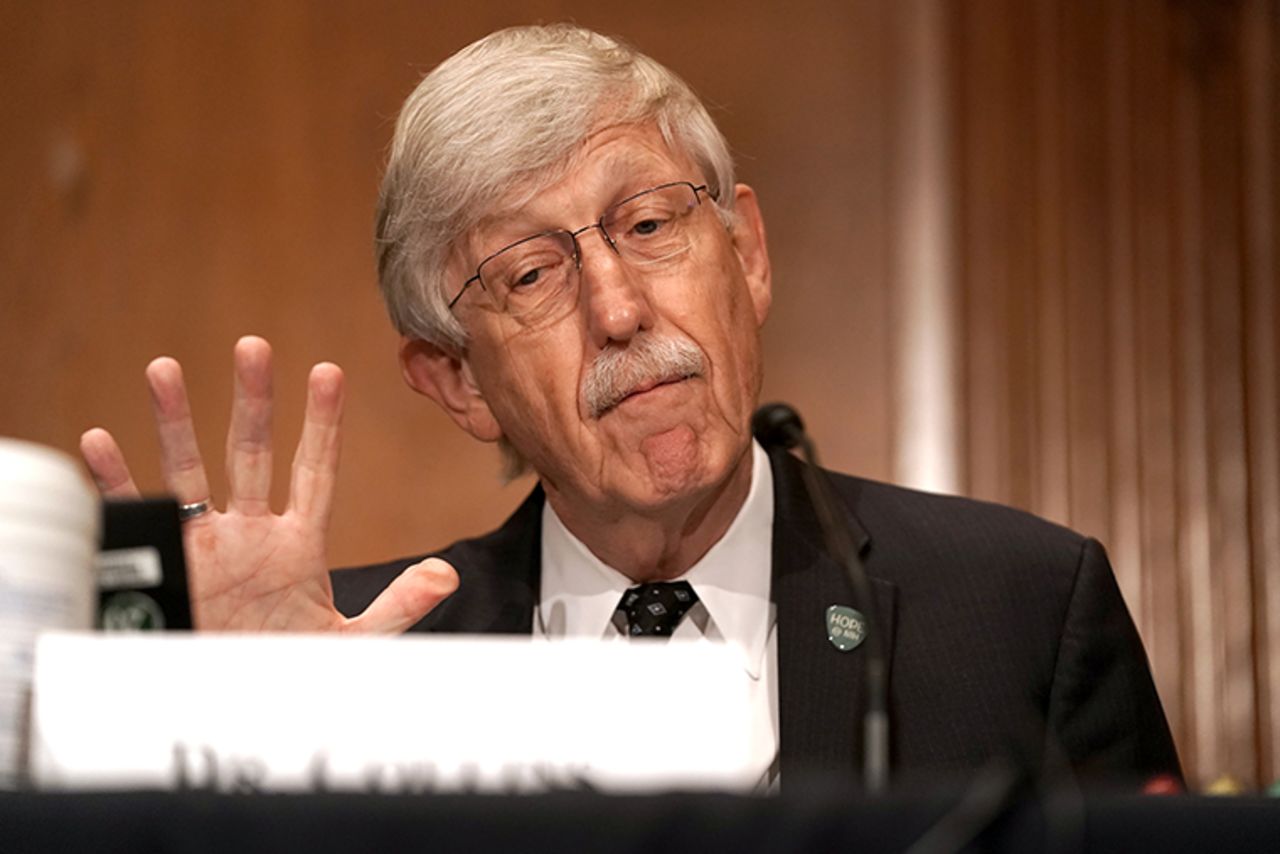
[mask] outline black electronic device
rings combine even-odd
[[[176,502],[169,497],[136,500],[107,500],[103,502],[103,540],[97,560],[98,606],[97,626],[105,631],[134,631],[191,629],[193,625],[181,529]]]

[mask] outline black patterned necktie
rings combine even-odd
[[[697,596],[687,581],[649,583],[630,588],[624,593],[618,608],[626,617],[629,635],[635,637],[670,637],[683,617],[698,601]]]

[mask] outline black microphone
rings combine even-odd
[[[778,402],[761,406],[752,417],[752,433],[764,447],[800,448],[806,462],[802,476],[829,552],[844,568],[867,623],[866,705],[863,716],[863,763],[864,783],[869,793],[881,793],[887,784],[889,731],[885,658],[873,592],[857,549],[851,538],[841,504],[818,461],[816,448],[805,432],[802,420],[796,410],[787,404]]]
[[[805,437],[804,425],[798,413],[788,404],[776,402],[763,405],[753,415],[751,423],[753,436],[765,447],[778,447],[788,450],[795,448],[803,442]]]

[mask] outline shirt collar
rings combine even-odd
[[[755,678],[759,677],[773,619],[770,592],[774,490],[768,456],[758,443],[752,442],[752,481],[745,501],[723,537],[681,578],[691,584],[710,617],[709,637],[719,636],[743,652],[747,671]],[[542,523],[542,565],[540,597],[537,616],[538,630],[549,637],[616,637],[612,617],[623,592],[634,582],[600,560],[566,528],[549,503],[544,503]]]

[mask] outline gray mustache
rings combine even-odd
[[[603,351],[596,357],[583,383],[583,397],[590,417],[598,418],[623,400],[637,388],[647,383],[662,383],[702,375],[704,371],[704,362],[701,350],[688,339],[662,336],[641,335],[623,348],[610,348]]]

